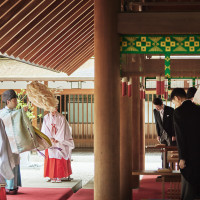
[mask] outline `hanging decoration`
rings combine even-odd
[[[143,88],[143,99],[145,99],[145,88]]]
[[[164,89],[160,79],[156,80],[156,94],[161,95],[166,95],[165,93],[170,89],[171,85],[171,81],[170,60],[170,55],[185,54],[199,54],[200,50],[200,35],[198,34],[193,34],[161,35],[146,35],[142,34],[140,35],[121,35],[120,40],[120,50],[121,54],[119,55],[126,54],[160,54],[165,55],[165,77],[168,81],[168,89],[166,88]],[[195,85],[193,82],[193,86]]]
[[[160,91],[161,95],[164,95],[165,91],[165,77],[162,76],[161,79],[161,93]]]
[[[130,76],[128,83],[128,97],[131,97],[131,93],[132,83],[132,78]]]
[[[162,77],[158,76],[156,78],[156,93],[157,95],[161,95],[161,78]]]
[[[200,50],[200,35],[196,34],[193,35],[189,34],[184,35],[180,34],[174,35],[175,34],[171,35],[122,35],[120,39],[120,48],[121,54],[161,54],[165,55],[165,76],[168,80],[168,89],[170,89],[171,83],[170,62],[170,55],[173,54],[199,54]],[[158,85],[158,91],[159,89],[159,83]],[[157,91],[159,95],[161,93]]]
[[[144,86],[142,81],[142,77],[140,77],[140,100],[146,99],[145,98],[145,86]]]
[[[168,89],[166,89],[164,95],[164,99],[166,99],[167,101],[168,97]]]
[[[127,77],[123,77],[122,80],[122,96],[125,96],[126,94],[126,89],[127,81]]]
[[[168,97],[168,80],[166,78],[164,81],[164,99],[166,99],[167,101]]]
[[[140,88],[140,100],[146,99],[145,98],[145,93],[144,86],[143,86],[141,87]]]

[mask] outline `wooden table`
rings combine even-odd
[[[160,145],[156,146],[149,146],[145,148],[148,149],[160,149],[161,151],[162,153],[163,151],[163,168],[168,168],[166,167],[167,165],[167,152],[170,151],[178,151],[177,146],[169,146],[163,145]]]
[[[173,176],[177,176],[177,180],[180,180],[181,175],[180,171],[165,172],[154,170],[142,170],[138,171],[134,171],[133,170],[132,175],[161,175],[162,177],[161,176],[162,186],[162,197],[164,200],[165,196],[165,182],[170,182],[165,179],[170,176],[171,176],[175,177]]]

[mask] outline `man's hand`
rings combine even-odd
[[[57,141],[53,138],[51,138],[51,142],[55,143],[53,142]]]
[[[180,169],[184,169],[186,167],[185,162],[186,161],[181,159],[179,162],[179,165]]]
[[[176,141],[176,137],[174,136],[172,136],[172,141]]]
[[[160,136],[157,136],[157,139],[160,143]]]

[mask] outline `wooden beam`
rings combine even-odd
[[[73,59],[73,57],[76,57],[76,53],[77,51],[81,51],[82,50],[81,47],[85,46],[87,41],[92,37],[94,38],[94,32],[92,29],[90,32],[83,37],[79,41],[74,43],[74,44],[71,43],[67,49],[66,47],[66,53],[65,50],[62,54],[61,53],[59,58],[59,56],[55,56],[57,57],[56,60],[52,60],[52,61],[49,66],[47,63],[47,66],[52,67],[50,66],[56,66],[60,64],[61,63],[68,63],[69,60]],[[55,63],[52,65],[51,64],[51,63]]]
[[[0,95],[1,95],[7,90],[9,89],[0,89]],[[21,91],[21,89],[13,89],[18,93],[22,92]]]
[[[20,37],[17,42],[13,45],[12,49],[10,49],[9,48],[8,53],[14,55],[15,57],[19,54],[17,50],[23,46],[25,50],[25,48],[24,45],[35,35],[40,31],[40,35],[42,35],[45,31],[43,30],[48,30],[53,24],[60,19],[62,15],[62,11],[63,12],[67,11],[65,10],[68,3],[69,2],[63,1],[61,6],[57,7],[55,7],[55,10],[51,10],[53,11],[48,13],[43,19],[26,34]]]
[[[93,52],[94,54],[94,44],[91,44],[85,48],[81,53],[78,53],[76,58],[73,59],[75,60],[71,62],[70,61],[69,66],[66,67],[66,65],[64,65],[65,67],[59,70],[63,71],[62,70],[66,73],[68,74],[68,73],[73,71],[73,72],[75,71],[74,68],[75,67],[77,66],[77,68],[81,66],[80,61],[82,62],[84,59],[84,63],[83,61],[84,64],[90,57],[91,59],[91,55],[88,59],[88,56],[92,54]]]
[[[48,18],[50,22],[54,16],[55,17],[58,14],[54,11],[58,11],[59,10],[58,8],[62,9],[61,8],[64,2],[65,1],[61,2],[57,1],[52,4],[46,9],[40,14],[29,24],[25,27],[25,26],[21,29],[19,33],[14,36],[4,47],[4,49],[8,49],[6,51],[8,55],[10,55],[17,50],[18,47],[22,45],[27,41],[22,39],[27,36],[28,36],[28,38],[33,36],[33,34],[35,34],[39,28],[40,27],[41,27],[45,20],[46,23],[48,20]],[[24,42],[21,41],[23,40]]]
[[[36,53],[35,55],[30,58],[30,60],[31,62],[36,59],[39,54],[40,56],[39,52],[43,52],[49,49],[49,47],[53,47],[51,46],[56,42],[60,44],[63,43],[63,44],[59,46],[62,46],[66,43],[68,42],[68,37],[70,36],[70,32],[73,32],[77,30],[82,24],[86,25],[84,24],[94,15],[93,6],[91,6],[87,11],[82,13],[82,15],[81,15],[71,23],[70,23],[64,27],[64,29],[48,43],[37,52]]]
[[[139,64],[139,59],[137,59],[137,57],[133,60],[132,61],[129,55],[127,59],[127,64],[122,64],[122,72],[123,76],[127,75],[138,76],[151,76],[164,75],[164,68],[165,64],[164,63],[164,59],[146,59],[142,61],[142,65],[140,62]],[[170,63],[171,69],[171,75],[172,77],[177,76],[193,77],[200,76],[200,59],[171,59],[171,65]]]
[[[89,36],[88,35],[91,31],[94,32],[93,29],[94,29],[93,25],[94,23],[93,18],[92,16],[88,22],[89,24],[80,25],[79,27],[77,26],[76,28],[72,28],[71,31],[67,32],[66,36],[62,39],[62,43],[59,39],[59,41],[56,41],[57,46],[55,49],[55,45],[52,45],[51,48],[51,54],[45,57],[39,62],[41,65],[48,66],[54,65],[55,67],[54,61],[55,63],[58,59],[60,63],[70,52],[71,50],[72,52],[73,47],[76,47],[81,44],[83,39],[84,41],[85,36]],[[37,62],[38,61],[36,59],[35,62]],[[89,28],[89,32],[88,34],[88,30]],[[87,21],[86,18],[85,21]]]
[[[48,2],[46,2],[39,0],[34,0],[36,1],[32,1],[25,9],[21,9],[23,10],[14,18],[7,23],[1,31],[0,37],[2,38],[0,40],[1,46],[3,46],[8,43],[11,39],[25,27],[30,23],[48,6],[52,4],[55,0],[52,0]],[[4,49],[3,53],[7,50],[5,49]]]
[[[65,48],[65,46],[69,45],[70,43],[74,43],[75,41],[81,39],[78,37],[82,37],[87,30],[87,28],[88,30],[91,26],[92,28],[94,23],[92,17],[87,23],[88,23],[87,26],[83,25],[79,25],[81,26],[77,29],[76,30],[72,29],[67,33],[68,34],[62,37],[64,37],[62,41],[58,40],[53,42],[51,46],[44,51],[42,53],[40,50],[40,54],[37,57],[32,59],[34,61],[32,62],[38,63],[44,65],[45,65],[44,62],[48,61],[53,56],[54,58],[56,54],[57,56],[61,50]],[[92,19],[92,22],[89,21],[91,21]]]
[[[74,0],[69,6],[66,2],[65,8],[57,15],[52,19],[54,20],[46,21],[46,23],[38,30],[39,29],[34,30],[37,32],[35,33],[33,32],[31,36],[30,34],[28,39],[27,37],[25,43],[17,49],[18,50],[14,52],[13,56],[18,57],[22,59],[33,49],[37,47],[41,42],[45,42],[46,40],[47,44],[51,38],[52,39],[61,31],[65,29],[70,20],[66,20],[67,18],[71,19],[70,16],[71,16],[71,12],[75,12],[78,8],[80,9],[82,5],[82,1],[79,5],[78,2],[78,0]]]
[[[18,57],[22,57],[21,56],[26,60],[28,60],[32,58],[36,53],[47,45],[48,45],[49,42],[61,32],[65,29],[73,22],[79,17],[83,14],[83,12],[87,10],[88,7],[90,8],[88,10],[93,9],[91,6],[93,5],[93,1],[92,1],[85,3],[84,1],[82,2],[72,11],[70,11],[66,17],[62,19],[62,24],[59,28],[55,28],[55,26],[51,32],[50,33],[48,29],[48,33],[51,35],[47,35],[47,32],[40,38],[38,40],[34,45],[27,48],[25,52],[24,52]],[[78,9],[77,7],[80,7],[78,11],[77,9]],[[76,13],[73,13],[74,12]],[[36,48],[33,48],[34,47]]]
[[[0,81],[65,81],[69,82],[84,81],[94,81],[94,77],[0,77]],[[91,55],[87,60],[92,57]],[[78,66],[79,67],[82,65]]]
[[[84,59],[79,60],[77,64],[76,62],[72,67],[71,65],[71,68],[66,72],[70,75],[77,69],[82,65],[89,59],[94,55],[94,49],[90,50],[85,56],[84,54]]]
[[[63,57],[67,55],[71,50],[72,52],[74,48],[87,37],[89,37],[94,31],[94,22],[91,22],[88,26],[83,29],[79,34],[74,36],[74,34],[71,35],[65,44],[59,44],[59,46],[50,54],[52,55],[48,55],[43,62],[38,62],[43,65],[48,65],[49,62],[53,63],[53,60],[57,59],[61,60],[62,58]]]
[[[1,28],[3,24],[6,23],[6,20],[2,18],[7,14],[7,13],[17,5],[20,1],[21,0],[15,1],[6,1],[8,0],[5,1],[1,3],[0,4],[1,21],[0,26]],[[8,20],[9,20],[8,16],[7,19]]]
[[[0,2],[0,7],[1,7],[9,1],[7,0],[3,0],[5,1]]]
[[[165,6],[200,6],[200,3],[198,2],[190,2],[192,1],[186,2],[177,1],[175,2],[171,2],[167,1],[163,2],[157,2],[159,1],[155,2],[156,1],[152,2],[133,2],[132,6],[133,4],[133,6],[137,5],[146,6],[158,6],[156,7]]]
[[[122,13],[118,14],[118,33],[123,34],[199,34],[200,32],[200,26],[196,25],[199,24],[200,18],[200,12],[165,12],[161,13],[157,12],[153,13],[152,12],[146,13],[141,12],[143,13]]]
[[[31,2],[31,0],[22,0],[18,1],[12,1],[12,4],[11,1],[9,1],[1,7],[0,12],[2,17],[0,22],[0,26],[2,30],[6,25],[7,24],[17,16],[21,11],[22,10],[26,8],[26,6],[28,6]],[[3,35],[1,32],[0,37],[0,39]]]
[[[64,89],[58,90],[54,89],[59,93],[56,94],[61,95],[76,94],[94,94],[94,89]],[[0,89],[0,95],[7,90],[9,89]],[[17,93],[21,92],[21,89],[14,89]]]
[[[65,55],[65,59],[62,59],[60,62],[59,60],[56,62],[54,64],[55,67],[53,67],[52,65],[48,66],[57,70],[59,70],[63,67],[62,66],[67,64],[68,63],[74,62],[74,58],[75,59],[80,55],[81,55],[84,50],[88,48],[92,45],[93,42],[94,44],[94,34],[92,31],[91,35],[78,45],[77,44],[77,48],[73,49],[72,51],[67,54],[69,55]]]

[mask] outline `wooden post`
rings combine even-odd
[[[145,97],[141,99],[140,100],[140,170],[144,170],[145,168]],[[145,84],[145,77],[142,77],[142,83],[144,87]]]
[[[48,81],[44,81],[44,86],[45,84],[48,88]],[[44,110],[44,116],[49,113],[48,111]]]
[[[94,125],[95,136],[94,139],[95,166],[94,187],[94,200],[120,200],[120,100],[120,57],[119,36],[117,32],[117,16],[120,11],[120,0],[95,0],[95,77],[95,88]]]
[[[139,159],[140,155],[140,88],[139,77],[132,77],[132,126],[133,124],[132,131],[132,151],[133,155],[132,156],[132,170],[139,170],[140,166],[139,167],[140,161]],[[133,176],[132,177],[132,187],[134,188],[138,188],[139,186],[139,175],[135,175]]]
[[[32,122],[32,125],[37,128],[37,106],[33,105],[34,109],[33,108],[33,113],[35,117]]]
[[[132,150],[132,116],[131,103],[132,98],[127,96],[121,96],[120,101],[120,199],[123,200],[132,200]]]

